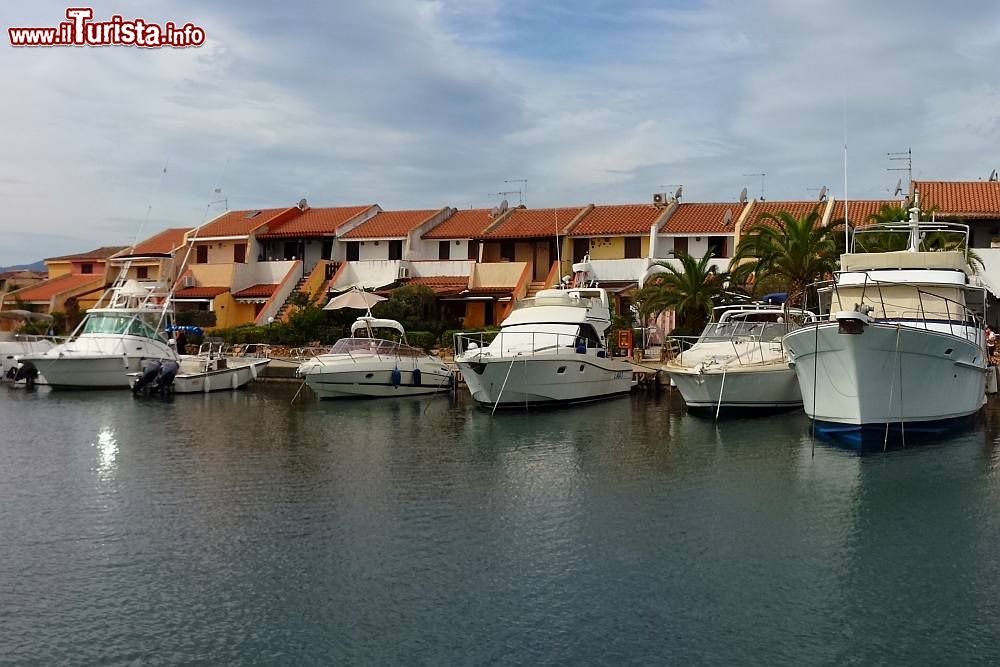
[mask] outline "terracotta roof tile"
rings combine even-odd
[[[585,207],[565,207],[561,208],[526,209],[516,208],[510,211],[499,223],[496,227],[482,234],[479,238],[500,239],[554,237],[556,233],[565,234],[568,226]]]
[[[80,260],[102,260],[107,259],[127,248],[127,246],[105,246],[86,252],[49,258],[44,260],[46,262],[63,261]]]
[[[898,207],[901,202],[894,200],[848,200],[847,206],[848,219],[852,226],[865,226],[871,224],[869,217],[874,214],[878,213],[884,205],[892,205]],[[832,214],[830,219],[832,223],[842,222],[844,218],[844,202],[838,200],[834,202]]]
[[[103,287],[103,276],[98,274],[67,274],[56,278],[42,281],[30,286],[16,291],[9,294],[4,304],[13,304],[15,297],[26,302],[48,302],[56,295],[83,287],[91,283],[96,287]]]
[[[436,225],[423,235],[423,239],[470,239],[482,235],[485,230],[493,221],[490,209],[468,209],[457,211],[444,221]]]
[[[681,203],[667,220],[658,233],[663,234],[714,234],[723,235],[734,234],[735,225],[743,210],[744,204],[737,203]],[[730,216],[729,222],[725,223],[728,211]]]
[[[468,289],[468,277],[456,276],[424,276],[411,279],[406,283],[410,285],[422,285],[431,288],[436,295],[452,295],[457,294]]]
[[[193,228],[169,228],[136,244],[130,253],[128,248],[125,249],[126,254],[169,253],[185,244],[185,234]]]
[[[642,204],[630,204],[626,205],[606,205],[596,206],[572,229],[571,236],[647,235],[651,227],[664,213],[665,208]]]
[[[273,295],[279,286],[278,284],[256,284],[232,294],[235,299],[245,298],[267,298]]]
[[[371,209],[374,205],[315,208],[309,208],[300,214],[285,221],[269,227],[267,232],[257,236],[262,239],[277,238],[321,236],[333,236],[340,227],[352,219]]]
[[[919,192],[921,209],[925,211],[937,210],[937,214],[965,218],[1000,218],[1000,182],[992,181],[914,181],[913,186]]]
[[[210,299],[229,291],[229,287],[203,287],[199,286],[177,290],[174,294],[173,298],[178,299]]]
[[[743,234],[753,226],[761,222],[761,217],[767,213],[774,215],[784,211],[796,218],[801,218],[809,213],[818,206],[818,213],[822,216],[827,205],[825,202],[818,202],[814,200],[806,201],[777,201],[755,202],[748,218],[744,223],[742,230]],[[764,224],[774,224],[765,219]]]
[[[372,218],[340,237],[344,239],[395,238],[405,237],[410,231],[438,213],[440,209],[434,210],[419,210],[385,211],[380,212]]]
[[[196,233],[198,238],[205,238],[239,236],[247,236],[255,230],[265,224],[272,218],[286,210],[285,208],[277,208],[273,209],[258,209],[231,211],[200,228]]]

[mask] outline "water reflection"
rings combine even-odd
[[[97,451],[97,472],[103,477],[107,478],[113,475],[118,455],[118,444],[115,438],[114,431],[111,427],[106,426],[99,431],[97,436],[97,440],[93,445]]]

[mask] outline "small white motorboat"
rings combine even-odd
[[[256,379],[258,375],[271,361],[267,358],[226,355],[222,353],[222,345],[218,343],[205,343],[196,355],[180,355],[177,359],[145,360],[141,371],[127,374],[133,393],[140,394],[207,393],[215,391],[239,389]]]
[[[407,343],[405,331],[401,324],[395,320],[375,318],[368,314],[357,319],[351,326],[351,337],[338,340],[328,352],[314,357],[302,363],[295,373],[322,399],[367,397],[372,398],[409,396],[430,394],[450,389],[453,381],[451,370],[439,359]],[[378,331],[388,331],[393,338],[379,337]]]

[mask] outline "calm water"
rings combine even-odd
[[[460,399],[288,404],[296,387],[260,385],[241,393],[178,397],[171,403],[134,401],[127,393],[29,393],[0,388],[0,662],[46,664],[404,663],[408,664],[873,663],[995,662],[1000,656],[1000,557],[999,410],[989,411],[975,430],[936,445],[865,457],[811,443],[807,419],[796,415],[715,423],[687,415],[678,397],[639,395],[589,407],[492,417]]]

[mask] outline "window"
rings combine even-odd
[[[321,259],[327,260],[332,259],[333,245],[333,239],[324,239],[322,243],[321,255]]]
[[[93,264],[89,263],[85,263],[81,265],[81,274],[93,274]]]
[[[208,263],[208,245],[197,245],[196,248],[196,263],[203,264]]]
[[[138,266],[136,269],[136,278],[139,280],[148,280],[148,266]]]
[[[708,247],[713,257],[720,258],[727,257],[727,238],[722,236],[713,236],[708,238]]]
[[[688,243],[689,239],[686,237],[674,237],[674,254],[684,253],[688,253]]]
[[[346,242],[346,257],[347,261],[359,261],[360,243],[356,241]]]
[[[478,261],[479,257],[479,253],[480,243],[478,240],[474,240],[468,242],[468,259]]]
[[[402,240],[393,240],[389,242],[388,260],[402,260],[402,250],[403,244]]]
[[[439,260],[450,260],[450,241],[439,241]]]
[[[625,240],[625,258],[641,258],[642,254],[642,237],[627,237]]]
[[[501,261],[515,261],[515,241],[502,241],[500,244],[500,257]]]
[[[573,241],[573,262],[578,263],[583,261],[585,255],[589,254],[590,244],[590,238],[575,238]]]
[[[298,244],[296,241],[289,241],[284,243],[284,260],[291,260],[297,256]]]
[[[247,244],[243,243],[234,244],[234,263],[246,263],[246,256]]]

